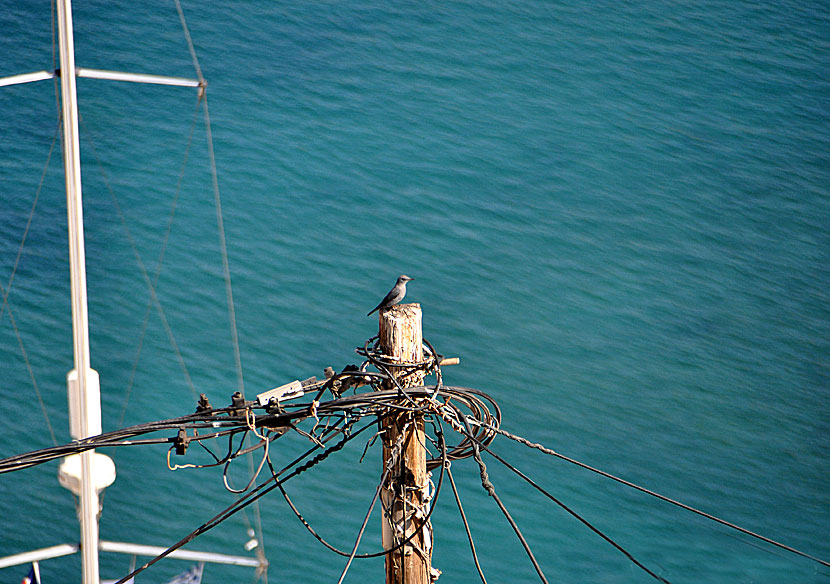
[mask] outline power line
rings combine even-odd
[[[278,479],[279,475],[298,463],[320,447],[316,445],[287,465],[278,473],[262,483],[246,495],[200,526],[145,564],[119,580],[114,584],[123,584],[168,555],[214,527],[276,488],[280,484],[298,475],[326,459],[331,454],[340,450],[348,443],[372,425],[368,424],[356,432],[347,435],[337,444],[317,455],[311,460],[290,473],[284,479]]]
[[[540,486],[538,484],[494,452],[489,448],[484,449],[500,462],[530,484],[568,513],[574,517],[622,553],[633,563],[654,578],[665,584],[670,584],[669,581],[653,572],[635,558],[621,546],[573,510]]]
[[[497,494],[488,476],[486,466],[480,455],[479,442],[475,437],[472,432],[465,416],[462,420],[465,426],[464,431],[472,443],[473,451],[473,456],[480,469],[480,475],[482,486],[495,501],[515,532],[531,562],[542,582],[549,584],[529,546],[516,523]]]
[[[774,546],[818,563],[830,568],[830,562],[821,559],[732,523],[641,486],[586,464],[561,454],[538,443],[533,443],[526,439],[490,425],[489,429],[524,445],[561,459],[602,476],[691,512]]]
[[[543,583],[547,580],[529,545],[490,481],[480,451],[484,450],[616,548],[637,566],[662,583],[668,581],[647,568],[618,544],[490,448],[493,439],[500,435],[573,463],[616,481],[823,564],[827,563],[656,493],[567,457],[499,428],[501,414],[495,401],[485,393],[471,388],[441,385],[379,390],[387,376],[355,367],[347,369],[323,382],[308,382],[303,392],[316,395],[312,402],[271,402],[264,406],[235,395],[230,406],[215,409],[202,401],[195,414],[137,425],[67,444],[0,460],[0,473],[29,467],[67,454],[104,446],[125,446],[164,443],[181,455],[190,441],[201,445],[205,439],[228,437],[228,451],[221,457],[211,453],[214,462],[196,467],[227,465],[239,456],[268,445],[274,439],[293,429],[315,442],[311,449],[278,472],[272,467],[267,451],[262,455],[272,474],[270,478],[247,492],[235,503],[198,528],[166,552],[174,550],[243,509],[274,489],[279,487],[292,510],[310,533],[329,549],[349,559],[347,566],[355,559],[383,556],[403,548],[412,537],[407,537],[392,549],[374,553],[357,554],[357,544],[348,552],[339,550],[321,538],[302,516],[283,488],[284,482],[322,461],[373,425],[367,423],[357,432],[350,432],[351,427],[363,418],[379,419],[393,411],[423,412],[434,431],[424,434],[441,452],[429,461],[433,468],[440,468],[441,472],[426,518],[434,511],[445,471],[449,471],[450,461],[473,457],[478,464],[483,486],[493,498],[517,535]],[[450,478],[480,578],[486,584],[454,480]],[[285,476],[281,476],[339,434],[342,440]],[[251,447],[243,448],[244,439],[236,446],[236,435],[254,432],[263,439]],[[442,427],[445,422],[460,436],[456,445],[447,446]],[[370,385],[373,391],[342,395],[334,388]],[[178,432],[174,438],[137,438],[145,434],[171,430]],[[315,426],[308,432],[300,429],[297,424],[315,418]],[[318,401],[327,388],[338,397],[328,401]],[[368,519],[368,514],[356,539],[357,543]],[[266,410],[263,414],[254,416],[253,409]],[[146,569],[165,554],[141,568]],[[432,367],[425,361],[423,368]]]
[[[354,559],[361,539],[376,502],[390,472],[401,452],[403,435],[402,433],[393,449],[387,464],[385,467],[369,507],[362,524],[358,532],[355,543],[342,572],[337,584],[342,584],[345,577],[351,564]]]
[[[483,584],[487,584],[487,581],[481,568],[468,522],[461,503],[457,488],[452,475],[451,469],[447,468],[448,476],[459,511],[463,522],[470,546],[474,562],[480,578]]]

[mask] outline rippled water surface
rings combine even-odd
[[[376,319],[364,317],[402,272],[414,277],[407,298],[423,305],[425,335],[440,352],[461,358],[461,366],[445,369],[445,382],[485,390],[502,406],[505,429],[820,558],[830,560],[830,200],[830,11],[825,3],[722,1],[646,3],[590,2],[293,3],[253,1],[183,4],[208,94],[246,395],[359,361],[353,350],[376,332]],[[189,413],[199,392],[223,406],[238,387],[203,114],[193,90],[79,79],[92,362],[102,378],[104,430]],[[59,144],[46,166],[57,123],[53,85],[48,81],[0,89],[0,282],[11,291],[0,324],[0,457],[50,446],[69,441],[64,376],[72,365],[65,201]],[[653,571],[672,583],[826,582],[830,570],[558,460],[499,438],[494,448]],[[233,501],[216,469],[167,471],[164,445],[112,451],[120,477],[106,492],[100,530],[104,539],[161,545],[175,542]],[[75,6],[77,66],[190,77],[196,75],[174,4],[89,1]],[[652,579],[606,542],[490,458],[491,477],[551,582],[648,582]],[[261,519],[271,582],[335,582],[346,562],[313,540],[277,493],[201,537],[189,547],[243,555],[248,526]],[[350,550],[381,470],[376,448],[358,465],[363,443],[287,484],[288,492],[323,537]],[[73,500],[56,482],[57,462],[0,477],[0,554],[78,540]],[[469,459],[452,465],[489,582],[539,581],[508,525],[479,484],[478,469]],[[53,68],[49,3],[0,0],[0,76]],[[478,581],[458,513],[447,490],[433,515],[440,582]],[[79,558],[43,562],[43,582],[77,582]],[[249,569],[208,566],[203,582],[250,582]],[[347,581],[381,581],[382,561],[355,561]],[[285,463],[308,445],[298,437],[275,442],[274,463]],[[169,560],[141,575],[140,582],[162,582],[188,565]],[[102,554],[102,577],[126,575],[130,558]],[[379,547],[380,518],[371,520],[360,551]],[[156,285],[167,325],[153,308],[142,267]],[[26,570],[8,569],[1,579],[16,582]]]

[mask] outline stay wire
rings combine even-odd
[[[57,73],[58,69],[58,54],[56,37],[59,37],[56,24],[56,0],[50,1],[51,9],[51,39],[52,71]],[[61,91],[58,76],[54,74],[52,78],[56,112],[58,113],[58,123],[60,126],[62,117],[61,96]]]
[[[198,98],[193,114],[183,159],[180,169],[175,192],[173,198],[161,247],[152,279],[153,286],[157,287],[164,261],[181,193],[184,176],[193,142],[200,104]],[[122,407],[118,427],[123,426],[140,358],[153,305],[152,299],[148,299],[142,324],[135,356]]]
[[[175,5],[197,77],[200,83],[199,96],[199,102],[204,98],[205,120],[209,156],[217,211],[220,246],[223,259],[223,265],[234,354],[236,363],[237,379],[239,390],[244,396],[244,381],[241,362],[241,358],[231,286],[230,275],[222,216],[217,173],[211,127],[206,94],[206,87],[207,83],[203,75],[197,54],[181,4],[180,0],[174,0]],[[264,537],[258,501],[254,506],[254,520],[256,527],[256,534],[261,547],[264,547]],[[258,470],[254,472],[252,455],[248,455],[248,465],[254,481],[263,466],[261,462]],[[249,529],[250,523],[246,514],[242,514]],[[263,572],[262,580],[267,584],[267,572]],[[262,553],[260,548],[257,553]]]
[[[53,444],[57,446],[56,436],[52,427],[44,401],[35,377],[34,372],[17,325],[13,312],[9,308],[9,319],[16,336],[26,368],[32,382],[39,403],[50,433]],[[2,290],[2,286],[0,283],[0,290]]]
[[[221,200],[218,179],[208,102],[206,92],[202,96],[204,104],[204,116],[208,150],[217,221],[220,248],[223,265],[223,272],[228,309],[239,391],[244,395],[244,383],[239,340],[236,321],[226,240]],[[179,6],[179,0],[175,0]],[[198,62],[195,63],[198,69]],[[195,59],[195,50],[193,54]]]
[[[246,409],[246,423],[254,435],[262,439],[265,443],[263,458],[254,472],[253,452],[259,445],[250,446],[246,451],[249,473],[251,477],[247,485],[239,494],[246,492],[254,483],[259,476],[270,454],[270,442],[282,435],[280,433],[272,437],[267,429],[261,435],[256,429],[256,424],[254,412]],[[261,562],[260,574],[264,583],[267,584],[267,559],[265,562],[265,548],[259,503],[257,500],[253,506],[254,521],[255,529],[251,524],[247,512],[243,512],[242,517],[247,528],[247,533],[256,535],[258,544],[255,553]],[[248,421],[249,413],[252,418]]]
[[[180,0],[174,0],[176,8],[195,71],[200,84],[199,95],[199,101],[204,103],[204,116],[210,166],[216,210],[220,247],[222,259],[232,341],[233,346],[239,391],[244,395],[244,380],[241,360],[241,356],[232,291],[230,273],[221,204],[211,125],[206,92],[207,83],[203,75],[196,51],[182,7]],[[256,526],[256,534],[260,543],[264,546],[264,539],[258,502],[254,507],[254,519]],[[254,471],[253,457],[249,455],[248,460],[249,470],[252,474],[252,482],[263,466],[261,462],[258,471]],[[250,530],[250,523],[246,515],[243,516]],[[267,575],[263,575],[263,580],[267,583]]]
[[[35,194],[31,208],[28,215],[26,224],[24,228],[18,248],[17,254],[13,263],[9,279],[4,289],[0,286],[3,298],[2,307],[0,307],[0,319],[1,319],[8,305],[8,297],[11,292],[16,274],[27,239],[40,196],[57,140],[60,135],[61,120],[59,115],[58,123],[52,140]]]
[[[769,544],[830,568],[830,562],[821,559],[759,534],[673,499],[606,472],[561,454],[538,443],[533,443],[526,439],[495,427],[490,427],[489,429],[522,444],[563,460],[629,487],[718,523]]]
[[[202,73],[198,58],[195,49],[183,11],[180,0],[174,0],[177,11],[183,30],[183,31],[198,79],[203,88],[206,83]]]

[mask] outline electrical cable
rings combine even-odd
[[[424,521],[425,526],[434,510],[444,475],[452,461],[472,456],[479,466],[483,486],[494,499],[516,534],[543,583],[547,581],[527,542],[490,481],[480,452],[484,450],[615,547],[636,565],[661,582],[668,582],[646,568],[620,546],[488,447],[496,436],[501,435],[572,463],[776,546],[829,566],[824,561],[749,531],[570,458],[501,429],[501,413],[495,401],[485,393],[474,389],[440,384],[407,388],[381,389],[380,383],[391,378],[388,374],[361,370],[342,372],[324,382],[306,386],[306,392],[335,388],[334,380],[342,382],[338,387],[370,384],[375,391],[353,394],[322,402],[302,403],[288,401],[275,405],[260,406],[255,402],[239,403],[236,397],[230,407],[206,409],[201,403],[195,414],[138,425],[63,445],[23,454],[0,460],[0,473],[26,468],[69,454],[100,447],[164,443],[186,448],[188,442],[196,441],[212,455],[215,464],[201,466],[229,465],[230,461],[261,447],[266,449],[250,487],[264,464],[269,464],[272,477],[249,491],[234,504],[190,534],[188,542],[278,487],[294,513],[312,535],[326,547],[349,560],[383,556],[403,549],[420,530],[416,530],[391,549],[369,554],[357,554],[357,546],[349,554],[328,544],[308,523],[290,499],[282,485],[287,480],[320,462],[374,423],[366,424],[356,433],[349,431],[356,422],[367,416],[377,420],[393,412],[415,414],[422,413],[432,426],[434,438],[425,432],[425,436],[441,453],[428,461],[430,468],[441,468],[441,474]],[[268,443],[293,428],[315,442],[314,446],[298,459],[278,472],[271,465]],[[228,452],[220,459],[203,444],[204,440],[228,436]],[[325,450],[287,476],[280,478],[289,469],[309,456],[338,434],[343,434],[338,445]],[[485,582],[454,480],[450,477],[480,577]],[[447,446],[441,424],[446,423],[459,434],[461,441],[452,447]],[[178,430],[178,438],[136,439],[140,435],[165,430]],[[254,432],[264,440],[245,449],[244,433]],[[420,365],[435,368],[440,356],[430,347],[430,358]],[[298,427],[298,423],[313,416],[316,422],[310,433]],[[235,448],[234,439],[237,433],[243,433],[243,440]],[[253,416],[253,409],[266,409],[266,414]],[[199,430],[211,430],[202,435]]]
[[[528,544],[514,520],[497,494],[494,487],[489,479],[485,463],[481,459],[479,447],[479,442],[474,438],[468,422],[465,416],[462,420],[466,429],[466,434],[470,438],[473,449],[473,456],[480,469],[480,476],[482,485],[487,492],[494,500],[512,527],[542,582],[548,584],[547,580]]]
[[[480,578],[483,584],[487,584],[487,582],[482,569],[480,565],[472,536],[466,516],[461,503],[457,488],[452,475],[451,469],[448,466],[447,470],[448,476],[453,492],[465,529],[470,546],[473,559]]]
[[[354,558],[363,534],[376,502],[391,470],[400,454],[400,443],[398,443],[393,450],[386,465],[360,529],[357,535],[356,540],[347,562],[342,572],[337,584],[342,584],[343,581]]]
[[[661,500],[696,514],[774,546],[818,563],[830,568],[830,562],[821,559],[761,535],[705,512],[621,478],[556,452],[537,443],[533,443],[524,438],[512,434],[499,428],[490,427],[491,430],[531,448],[535,449],[568,462]]]
[[[348,557],[350,554],[339,549],[332,545],[319,535],[306,520],[282,487],[280,485],[280,489],[289,506],[301,522],[311,534],[316,539],[329,550],[344,557]],[[418,532],[416,529],[413,533],[390,549],[379,552],[360,554],[355,555],[355,559],[364,559],[375,558],[385,556],[402,548],[412,540]],[[443,480],[443,471],[439,476],[439,480],[433,496],[433,501],[435,501],[440,493]],[[442,459],[446,461],[446,444],[441,435]],[[435,507],[433,503],[423,521],[425,525],[429,520]]]
[[[623,554],[633,563],[655,579],[666,584],[670,584],[669,581],[653,572],[635,558],[621,546],[614,541],[585,519],[554,496],[548,492],[519,470],[494,452],[489,448],[485,446],[485,450],[505,466],[527,482],[536,489],[586,526],[592,531],[610,544]]]
[[[274,489],[278,484],[283,483],[321,462],[333,453],[340,450],[348,442],[372,425],[368,424],[356,432],[346,436],[338,443],[329,449],[317,455],[312,459],[292,472],[282,479],[276,477],[320,447],[315,445],[303,455],[285,467],[278,473],[259,485],[237,501],[209,520],[142,566],[136,569],[116,582],[115,584],[124,584],[146,569],[202,534],[206,532]]]
[[[246,492],[253,485],[260,473],[269,455],[269,451],[270,439],[256,431],[255,424],[255,417],[248,421],[248,415],[254,416],[253,412],[246,410],[246,423],[248,427],[257,437],[261,439],[261,442],[246,449],[242,453],[237,452],[234,458],[241,454],[245,454],[249,455],[247,459],[250,464],[251,476],[249,481],[243,489],[239,490],[232,488],[228,482],[227,472],[230,461],[226,464],[223,470],[223,480],[225,488],[232,493],[239,494]],[[258,448],[264,444],[264,450],[263,457],[254,473],[252,466],[252,451]],[[243,436],[242,446],[247,435],[247,431]]]

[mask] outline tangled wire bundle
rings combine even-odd
[[[441,369],[442,356],[424,339],[424,361],[402,365],[383,355],[374,336],[355,351],[365,359],[360,366],[349,365],[337,374],[330,370],[325,381],[308,380],[302,383],[302,396],[314,395],[311,401],[296,398],[282,401],[274,399],[266,403],[246,400],[237,392],[228,407],[213,408],[203,394],[194,414],[141,424],[61,445],[0,460],[0,474],[23,469],[65,456],[97,448],[157,444],[168,444],[167,461],[169,469],[223,467],[224,487],[240,496],[235,502],[163,552],[119,581],[126,581],[273,490],[279,488],[289,506],[312,535],[333,552],[349,558],[340,579],[341,583],[354,558],[372,558],[392,553],[409,543],[417,530],[388,549],[372,553],[356,554],[359,542],[391,466],[388,462],[351,552],[342,551],[319,536],[290,499],[283,486],[286,481],[316,466],[371,428],[377,428],[386,416],[406,412],[424,416],[427,442],[432,448],[426,464],[429,470],[441,469],[424,522],[430,517],[446,473],[463,521],[478,574],[486,584],[451,469],[451,462],[471,457],[478,463],[483,488],[494,499],[517,536],[542,582],[548,582],[522,533],[494,489],[481,454],[485,451],[626,556],[632,563],[660,582],[669,581],[647,568],[622,547],[490,448],[495,437],[500,435],[697,514],[766,543],[830,568],[830,563],[612,475],[503,430],[500,407],[490,395],[473,388],[444,385]],[[274,467],[270,458],[271,442],[294,431],[312,442],[311,447],[280,470]],[[237,490],[228,483],[228,467],[237,457],[261,449],[263,453],[260,463],[245,487]],[[213,459],[207,464],[171,464],[171,454],[183,455],[194,441]],[[436,383],[405,388],[407,378],[417,375],[417,379],[434,374]],[[220,438],[228,440],[225,454],[216,454],[204,442]],[[145,434],[174,430],[175,436],[135,439]],[[444,427],[448,427],[459,439],[453,446],[446,443]],[[271,476],[254,485],[267,464]],[[381,430],[377,430],[364,446],[364,455]],[[393,446],[392,459],[400,455],[401,440]],[[252,446],[244,447],[248,434],[256,437]],[[315,421],[309,430],[300,427],[301,423]],[[333,399],[321,401],[327,391]]]

